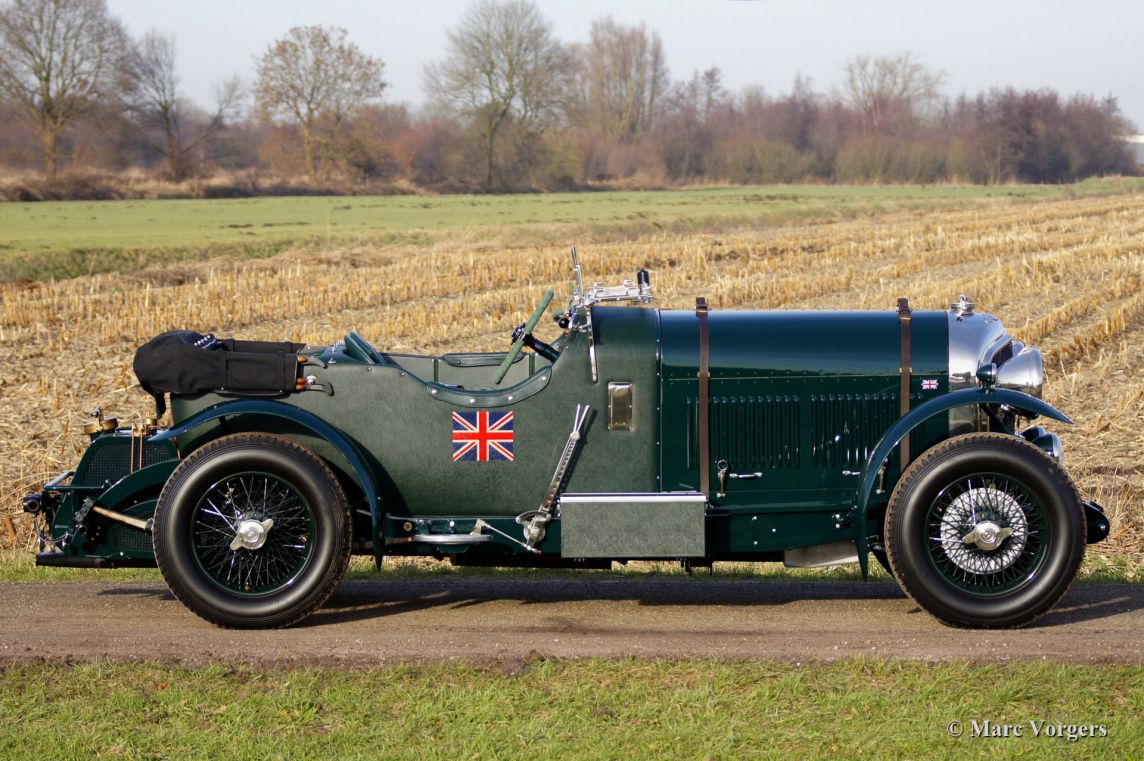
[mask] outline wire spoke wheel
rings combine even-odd
[[[1075,487],[1058,463],[1031,444],[1015,435],[986,432],[955,436],[932,447],[912,463],[896,484],[887,507],[883,541],[892,572],[904,591],[924,609],[947,624],[965,627],[994,628],[1024,626],[1048,611],[1064,596],[1074,579],[1083,556],[1086,536],[1083,509]]]
[[[222,627],[263,628],[288,626],[303,619],[330,598],[347,567],[353,539],[346,494],[329,466],[312,451],[285,437],[259,433],[239,433],[215,439],[190,453],[169,477],[156,505],[153,533],[156,563],[173,594],[195,614]]]
[[[190,543],[199,567],[210,581],[229,591],[240,594],[258,595],[271,593],[291,584],[306,567],[313,555],[314,516],[311,507],[297,490],[286,481],[271,474],[251,472],[230,476],[211,486],[201,499],[192,517]]]
[[[965,477],[944,489],[932,503],[926,518],[929,556],[937,570],[956,586],[968,592],[987,595],[1010,591],[1031,580],[1045,556],[1045,549],[1051,530],[1046,520],[1043,506],[1029,488],[1014,478],[996,473],[983,473]]]

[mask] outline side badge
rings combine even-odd
[[[491,412],[483,411],[453,411],[452,416],[452,425],[453,461],[476,461],[481,462],[514,460],[514,412]]]

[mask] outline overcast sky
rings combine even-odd
[[[686,78],[694,71],[719,66],[728,89],[735,92],[747,85],[759,85],[772,94],[786,92],[798,72],[811,78],[816,90],[827,91],[841,82],[841,66],[855,54],[892,54],[909,50],[917,53],[925,64],[946,74],[946,94],[974,93],[990,87],[1053,88],[1066,95],[1078,92],[1117,96],[1123,113],[1144,132],[1144,3],[1140,0],[960,0],[951,3],[923,0],[539,0],[538,5],[554,25],[558,37],[565,42],[586,41],[591,20],[608,15],[625,24],[645,23],[660,34],[673,78]],[[186,93],[203,105],[211,104],[213,84],[235,73],[250,81],[255,57],[292,26],[316,24],[344,26],[357,46],[384,61],[389,100],[420,105],[423,65],[443,55],[446,28],[454,26],[472,0],[170,0],[107,0],[110,7],[136,36],[152,28],[176,35],[181,76]]]

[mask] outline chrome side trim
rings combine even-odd
[[[640,503],[644,504],[692,502],[705,503],[707,498],[700,492],[663,492],[659,493],[566,493],[560,496],[560,505],[577,504],[602,504],[606,503],[617,504]]]

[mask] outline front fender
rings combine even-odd
[[[863,575],[867,575],[869,543],[866,530],[870,498],[879,472],[886,461],[906,435],[930,419],[957,407],[984,405],[1008,405],[1031,415],[1035,414],[1067,424],[1072,424],[1072,420],[1042,400],[1019,391],[1008,389],[986,389],[976,388],[956,391],[930,400],[912,410],[898,420],[881,439],[863,468],[859,487],[856,492],[851,514],[853,523],[854,538]]]
[[[381,536],[382,519],[379,494],[371,472],[362,458],[356,446],[340,431],[312,413],[285,403],[267,400],[245,399],[225,402],[206,408],[178,426],[152,436],[149,441],[159,442],[174,438],[204,424],[224,417],[242,414],[262,415],[283,418],[307,428],[333,446],[345,460],[352,471],[368,502],[371,516],[373,551],[376,562],[380,565],[382,558],[383,542]]]

